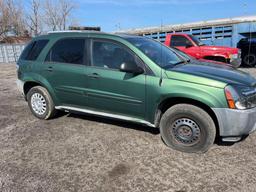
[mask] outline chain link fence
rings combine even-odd
[[[13,63],[17,61],[20,55],[26,44],[0,44],[0,64],[3,63]]]

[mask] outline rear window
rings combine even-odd
[[[28,44],[24,50],[20,58],[20,59],[24,60],[28,60],[33,61],[37,59],[41,52],[47,44],[49,40],[37,40],[39,41],[34,41]]]

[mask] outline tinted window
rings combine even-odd
[[[34,41],[28,44],[26,48],[24,50],[20,58],[23,60],[29,60],[33,61],[37,59],[37,58],[48,42],[48,40],[37,40],[39,41]]]
[[[182,36],[174,35],[176,36],[172,36],[171,41],[171,46],[184,46],[184,47],[188,45],[191,45],[191,43],[186,37]]]
[[[167,68],[172,66],[183,61],[174,51],[158,41],[143,37],[126,37],[125,39],[127,40],[139,49],[149,58],[158,65],[164,68]]]
[[[83,39],[64,39],[59,41],[53,46],[46,59],[46,61],[57,62],[63,63],[78,64],[83,64],[84,52],[85,40]]]
[[[135,58],[134,56],[123,47],[122,46],[111,42],[103,41],[94,41],[93,44],[93,52],[92,65],[94,66],[106,68],[115,69],[120,69],[121,64],[126,63],[136,63]]]
[[[35,42],[30,42],[25,48],[22,53],[20,57],[20,59],[25,60],[25,59],[28,55],[29,54],[34,43]]]

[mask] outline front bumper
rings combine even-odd
[[[245,110],[239,110],[223,108],[213,108],[213,110],[216,114],[219,125],[220,136],[225,137],[231,137],[247,135],[255,131],[256,129],[256,108]]]
[[[239,58],[233,59],[230,61],[230,63],[233,67],[237,68],[241,65],[242,61],[240,57]]]
[[[241,50],[239,50],[237,55],[236,53],[235,55],[231,56],[230,60],[230,64],[234,67],[238,68],[242,63],[241,54]]]
[[[19,92],[23,94],[21,95],[24,95],[24,90],[23,92],[24,88],[23,90],[24,86],[24,82],[18,79],[17,78],[16,82]]]

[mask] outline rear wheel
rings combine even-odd
[[[216,128],[214,123],[212,119],[209,114],[202,109],[193,105],[185,104],[179,104],[170,108],[166,111],[161,119],[160,125],[160,129],[161,135],[165,143],[170,147],[176,150],[192,153],[202,153],[207,151],[211,146],[214,142],[216,134]]]
[[[27,98],[28,104],[33,115],[40,119],[49,119],[53,117],[56,113],[55,107],[51,97],[47,90],[44,87],[38,86],[31,88],[27,94]]]

